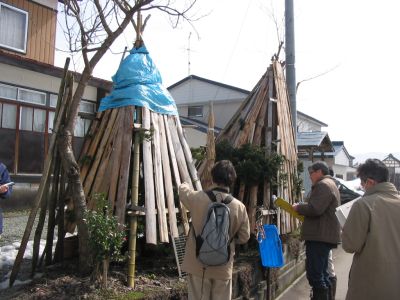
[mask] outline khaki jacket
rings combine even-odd
[[[207,267],[204,272],[204,278],[208,278],[222,280],[232,279],[233,261],[235,250],[235,243],[242,244],[247,242],[250,236],[250,230],[249,221],[245,206],[238,199],[233,199],[228,205],[230,212],[230,237],[235,236],[231,244],[231,255],[230,259],[226,265]],[[196,234],[200,233],[202,228],[204,219],[208,206],[212,202],[204,191],[193,191],[187,183],[183,183],[179,188],[179,198],[180,200],[190,212],[192,221]],[[186,244],[184,260],[182,266],[183,271],[199,277],[203,277],[203,266],[196,258],[194,233],[190,230]],[[214,192],[217,194],[220,193],[225,200],[227,194],[218,192]]]
[[[395,300],[400,299],[400,196],[394,185],[388,182],[384,182],[376,185],[367,190],[363,197],[354,203],[352,207],[342,232],[343,249],[347,252],[354,253],[352,266],[349,277],[349,285],[346,300],[374,300],[378,299],[391,300]]]
[[[307,203],[301,204],[298,205],[298,212],[305,217],[301,230],[301,236],[303,240],[310,241],[319,241],[334,244],[338,244],[340,241],[340,224],[335,214],[336,210],[340,202],[340,194],[335,182],[331,176],[323,176],[320,181],[314,184],[309,197]]]

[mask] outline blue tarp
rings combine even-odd
[[[122,107],[131,105],[140,106],[144,106],[155,112],[163,114],[178,115],[176,104],[169,92],[162,84],[161,75],[153,62],[145,46],[130,50],[130,55],[123,60],[117,72],[112,78],[114,84],[112,92],[101,100],[99,111],[103,111],[112,108]]]

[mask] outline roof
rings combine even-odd
[[[205,82],[211,84],[226,88],[234,90],[243,93],[248,94],[251,92],[250,91],[233,86],[225,84],[215,81],[201,77],[194,75],[190,75],[173,84],[167,88],[169,90],[187,81],[192,80],[197,80]]]
[[[326,152],[330,152],[334,151],[331,140],[330,139],[327,132],[320,131],[316,131],[314,132],[298,132],[297,135],[297,146],[299,150],[308,150]]]
[[[225,84],[215,81],[208,79],[195,75],[190,75],[171,85],[167,88],[169,90],[175,87],[180,85],[185,82],[191,80],[197,80],[214,85],[222,87],[243,93],[248,94],[250,94],[250,91],[236,87],[231,85]],[[323,127],[327,127],[329,126],[325,123],[319,120],[308,115],[297,110],[297,115],[303,116],[303,117],[315,122],[319,124]]]
[[[340,151],[344,151],[347,157],[351,160],[351,159],[355,159],[355,157],[351,156],[344,145],[344,142],[342,141],[332,141],[333,151],[325,152],[324,155],[326,157],[335,157]],[[321,153],[316,153],[313,155],[317,156],[322,154]]]
[[[312,117],[306,114],[299,111],[297,111],[297,115],[300,116],[302,116],[308,119],[320,124],[323,127],[328,127],[328,124],[327,124]]]
[[[400,160],[395,157],[390,153],[384,160],[383,158],[383,162],[388,161],[394,161],[400,164]]]
[[[182,125],[192,125],[196,126],[195,129],[201,131],[199,132],[207,133],[208,129],[208,124],[200,121],[185,117],[179,116]],[[217,136],[221,130],[222,129],[218,127],[214,127],[214,131]]]

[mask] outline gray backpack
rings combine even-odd
[[[212,201],[209,205],[205,216],[202,229],[201,234],[197,235],[192,227],[196,242],[196,258],[205,266],[218,266],[226,264],[230,258],[230,244],[232,240],[229,238],[230,224],[230,210],[227,205],[234,199],[231,195],[227,196],[223,201],[218,202],[213,191],[206,191],[207,194]]]

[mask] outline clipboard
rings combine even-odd
[[[287,212],[292,216],[296,218],[302,222],[304,221],[304,216],[299,214],[298,212],[294,210],[291,204],[282,198],[279,198],[279,197],[275,200],[274,204]]]

